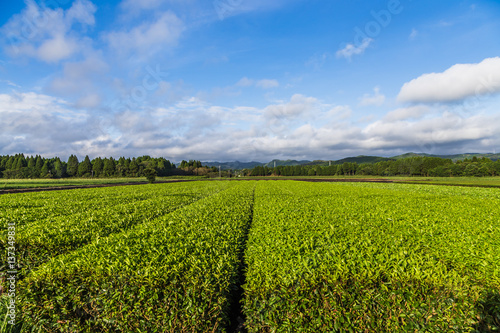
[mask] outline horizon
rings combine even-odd
[[[492,0],[432,1],[390,0],[367,2],[357,0],[346,2],[333,1],[277,0],[273,2],[236,0],[190,1],[171,0],[37,1],[0,3],[0,155],[82,156],[135,157],[146,155],[172,160],[227,161],[320,160],[329,155],[332,161],[359,155],[389,157],[411,152],[438,155],[452,155],[471,150],[483,154],[499,151],[500,143],[500,40],[494,38],[500,30],[500,3]]]
[[[154,158],[164,158],[175,165],[182,163],[184,161],[188,161],[192,160],[201,162],[202,163],[218,163],[222,164],[237,163],[247,164],[251,163],[268,164],[275,161],[281,161],[286,162],[290,161],[305,162],[337,162],[343,160],[363,157],[384,158],[388,159],[412,154],[420,156],[424,155],[428,155],[432,157],[438,157],[442,158],[450,156],[469,155],[497,155],[497,153],[481,153],[473,152],[453,154],[432,154],[409,152],[403,153],[404,154],[386,156],[370,155],[347,156],[336,159],[317,159],[311,160],[303,159],[273,159],[265,161],[260,161],[254,160],[250,161],[232,160],[211,160],[189,159],[171,160],[163,156],[140,155],[136,156],[99,156],[89,157],[91,161],[97,158],[112,158],[116,161],[123,157],[123,158],[128,159],[137,158],[147,156]],[[70,156],[60,157],[62,156],[48,156],[40,155],[41,157],[46,159],[57,158],[66,163]],[[87,155],[79,156],[75,154],[71,154],[76,156],[79,162],[83,161]],[[21,153],[13,154],[9,155],[14,156],[18,154],[23,154],[27,158],[36,156],[40,154],[33,155]],[[1,156],[8,156],[6,155],[0,155]]]

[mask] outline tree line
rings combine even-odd
[[[252,176],[352,176],[356,175],[371,176],[416,176],[439,177],[456,177],[465,176],[469,177],[500,176],[500,160],[494,161],[484,157],[480,159],[476,157],[455,162],[450,159],[445,159],[437,157],[422,157],[417,156],[395,160],[384,161],[372,164],[365,163],[359,164],[355,162],[350,163],[346,162],[342,164],[329,166],[313,165],[279,166],[275,168],[258,166],[248,171],[247,175]]]
[[[197,173],[201,174],[203,169],[209,169],[202,166],[200,161],[182,161],[178,169],[174,163],[162,157],[158,158],[153,158],[148,155],[135,158],[130,158],[120,157],[119,159],[98,157],[91,160],[87,155],[81,162],[76,155],[71,155],[67,161],[62,161],[59,157],[49,158],[45,158],[39,155],[26,157],[24,154],[10,155],[0,156],[0,178],[18,179],[29,178],[58,178],[81,177],[145,177],[153,171],[158,176],[185,175],[193,175]]]

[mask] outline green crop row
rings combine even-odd
[[[59,256],[35,270],[19,283],[21,319],[29,330],[39,330],[47,332],[209,332],[221,330],[227,324],[233,291],[238,281],[244,241],[251,220],[254,182],[243,182],[224,191],[177,210],[169,214],[121,233],[102,238],[73,252]]]
[[[93,189],[70,190],[4,195],[0,195],[0,231],[5,230],[8,224],[14,222],[17,226],[28,224],[34,221],[38,221],[59,216],[67,216],[93,210],[97,210],[128,201],[130,202],[147,199],[158,192],[164,192],[168,189],[158,184],[146,187],[129,186],[113,187]],[[172,184],[173,188],[182,184]]]
[[[154,196],[146,186],[145,191],[152,199],[134,201],[133,197],[124,203],[124,199],[119,195],[116,203],[122,202],[106,209],[94,210],[87,212],[54,218],[47,220],[39,220],[16,228],[15,237],[16,258],[21,264],[19,279],[41,264],[54,257],[69,252],[98,239],[116,233],[124,231],[138,224],[153,220],[174,210],[220,191],[227,187],[227,183],[203,182],[184,185],[178,184],[156,186]],[[0,248],[2,252],[2,262],[6,263],[8,240],[6,232],[4,237],[0,238]],[[99,192],[98,188],[94,191]]]
[[[496,189],[485,189],[396,184],[307,183],[290,181],[274,182],[216,182],[190,183],[158,188],[155,198],[128,202],[105,209],[29,223],[17,230],[18,253],[25,268],[18,283],[18,319],[25,331],[58,332],[226,332],[240,296],[247,332],[493,332],[500,331],[500,192]],[[243,271],[246,276],[241,297],[238,291]]]
[[[258,183],[255,194],[254,217],[247,244],[246,259],[247,268],[244,305],[248,332],[457,332],[498,330],[500,326],[500,211],[498,193],[483,189],[445,188],[430,186],[366,184],[311,184],[288,182]]]

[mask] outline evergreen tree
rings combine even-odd
[[[104,159],[104,168],[103,166],[104,175],[108,177],[116,175],[115,174],[116,168],[115,163],[112,157],[108,159]]]
[[[67,172],[69,176],[73,177],[77,175],[78,173],[79,162],[77,157],[73,155],[71,155],[68,160],[67,167]]]
[[[154,183],[154,182],[156,178],[157,173],[155,169],[151,168],[147,168],[144,170],[144,174],[147,179],[149,183]]]
[[[35,177],[39,177],[41,173],[42,168],[44,163],[41,157],[42,156],[37,155],[35,165],[35,170],[34,175]]]
[[[55,175],[53,175],[57,178],[62,178],[64,175],[64,168],[62,163],[60,159],[58,158],[56,158],[54,163],[54,167]]]
[[[93,164],[94,175],[95,177],[99,177],[102,176],[104,164],[102,158],[98,157],[99,158],[94,159]]]
[[[27,164],[25,158],[23,154],[22,154],[18,156],[16,163],[15,169],[18,170],[28,165]]]
[[[31,156],[28,159],[28,168],[33,169],[35,168],[36,162],[35,158]]]
[[[92,171],[92,165],[90,161],[89,156],[87,155],[84,160],[79,164],[78,171],[78,175],[81,177],[87,177],[91,175]]]
[[[132,161],[130,162],[129,171],[129,175],[133,177],[134,177],[138,176],[139,168],[139,166],[135,158],[132,158]]]
[[[10,156],[7,161],[5,169],[8,170],[13,169],[13,166],[15,169],[15,165],[13,165],[15,160],[13,156]]]
[[[40,176],[44,178],[49,176],[49,170],[50,172],[49,164],[48,160],[45,160],[43,167],[42,167]]]
[[[36,161],[35,157],[31,156],[28,159],[27,169],[28,169],[27,173],[30,178],[36,178],[36,171],[35,169]]]

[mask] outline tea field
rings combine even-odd
[[[281,181],[213,181],[144,185],[0,195],[0,227],[2,307],[0,311],[0,332],[496,332],[500,330],[500,190],[493,188],[452,187],[410,184],[348,183],[311,183],[285,180]]]

